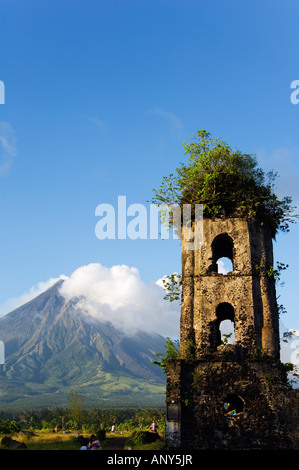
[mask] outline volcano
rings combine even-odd
[[[60,293],[60,287],[64,281],[60,280],[49,289],[29,302],[0,318],[0,340],[5,344],[5,363],[0,366],[0,407],[43,407],[66,406],[71,391],[75,391],[84,398],[84,405],[108,407],[113,406],[164,406],[165,375],[161,368],[151,363],[156,357],[156,353],[164,351],[165,338],[158,334],[151,334],[141,331],[131,336],[119,331],[108,321],[104,322],[89,316],[80,309],[78,297],[67,301]]]

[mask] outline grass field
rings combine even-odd
[[[9,436],[14,440],[24,443],[26,445],[26,449],[19,449],[24,451],[29,450],[47,450],[45,451],[54,450],[80,450],[81,444],[76,439],[77,433],[58,433],[37,431],[34,436],[28,436],[20,434]],[[105,451],[105,447],[109,447],[116,443],[116,439],[121,436],[121,437],[130,438],[130,432],[123,432],[121,435],[117,433],[115,435],[107,434],[106,439],[101,442],[101,451]],[[164,446],[164,440],[162,435],[160,440],[154,443],[135,446],[130,446],[130,449],[135,450],[161,450]],[[90,439],[90,433],[80,433],[80,435]],[[0,435],[0,443],[2,439],[6,435]],[[6,447],[0,444],[0,449],[5,449]],[[129,447],[125,444],[124,450],[128,449]]]
[[[37,432],[36,435],[29,438],[25,436],[15,435],[10,437],[16,441],[24,443],[26,445],[26,449],[33,450],[77,450],[81,448],[75,440],[76,434],[70,433],[62,434],[64,433],[55,433]],[[0,437],[1,441],[4,436],[5,435],[1,435]],[[0,448],[5,448],[2,444]],[[90,437],[90,435],[86,435],[86,437]]]

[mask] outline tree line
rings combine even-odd
[[[165,425],[165,410],[159,408],[155,409],[131,408],[101,409],[97,408],[93,409],[86,409],[84,406],[84,400],[75,393],[72,393],[67,408],[60,408],[50,409],[46,408],[29,410],[10,410],[0,412],[0,434],[13,434],[23,430],[34,432],[38,430],[58,432],[59,431],[85,431],[95,432],[100,429],[104,431],[109,431],[114,423],[117,431],[149,430],[151,424],[154,419],[158,424],[160,429],[164,429]]]

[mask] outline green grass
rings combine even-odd
[[[39,431],[35,431],[36,435],[29,438],[25,436],[13,435],[11,437],[18,442],[22,442],[26,445],[26,449],[20,449],[23,450],[44,450],[48,451],[53,450],[79,450],[81,446],[75,439],[77,433],[58,433]],[[160,440],[153,443],[133,446],[124,446],[126,451],[129,447],[133,450],[163,450],[165,444],[163,435]],[[106,442],[109,446],[109,440],[111,440],[118,436],[129,437],[131,433],[124,431],[122,435],[118,434],[111,436],[108,434],[105,440],[101,441],[101,452]],[[79,433],[88,438],[90,437],[90,433]],[[3,433],[0,437],[0,442],[5,435]],[[0,445],[0,450],[5,448],[4,446]]]
[[[11,438],[19,442],[23,442],[28,450],[76,450],[80,449],[80,445],[75,440],[76,434],[72,433],[65,433],[67,434],[60,433],[36,432],[36,435],[29,438],[25,436],[20,437],[16,435]],[[86,437],[90,437],[90,434],[83,435]],[[4,436],[5,435],[0,435],[0,441]],[[6,448],[1,445],[0,449]]]

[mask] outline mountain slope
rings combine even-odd
[[[159,335],[140,333],[130,337],[122,334],[108,323],[100,322],[87,316],[78,307],[78,298],[66,303],[59,291],[62,281],[58,283],[36,298],[0,319],[0,339],[5,343],[5,364],[0,366],[0,404],[47,406],[51,404],[65,404],[70,390],[76,390],[86,398],[96,404],[115,404],[127,406],[131,404],[143,403],[160,405],[164,403],[165,376],[161,369],[150,362],[155,358],[155,353],[163,351],[165,339]]]

